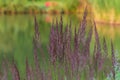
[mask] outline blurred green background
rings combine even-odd
[[[16,14],[20,13],[18,14],[25,13],[31,14],[42,13],[68,13],[66,14],[73,13],[78,13],[76,14],[83,12],[86,5],[89,9],[89,12],[93,14],[92,16],[97,20],[95,21],[106,22],[115,23],[120,24],[119,22],[120,20],[120,14],[119,16],[120,12],[120,5],[119,7],[120,0],[83,0],[85,1],[81,0],[0,0],[0,13],[3,14]]]
[[[26,57],[28,57],[32,66],[33,62],[33,44],[34,26],[34,15],[36,15],[38,23],[39,23],[39,28],[41,40],[42,45],[45,50],[46,51],[47,51],[46,48],[48,45],[50,28],[52,20],[60,17],[60,13],[64,12],[63,17],[64,24],[70,23],[69,22],[71,19],[72,21],[72,25],[74,29],[75,25],[79,25],[82,18],[82,12],[83,12],[86,5],[87,5],[88,9],[90,15],[95,19],[99,34],[101,35],[99,36],[104,36],[107,40],[108,45],[110,45],[110,40],[112,39],[114,43],[116,53],[118,53],[120,52],[119,47],[120,49],[120,16],[120,9],[119,11],[120,5],[119,7],[120,0],[73,0],[0,0],[0,61],[2,61],[3,57],[4,57],[8,58],[13,56],[15,60],[20,71],[20,72],[22,79],[25,75],[25,61]],[[47,13],[42,13],[38,14],[38,13],[42,11]],[[22,13],[22,15],[21,12],[27,12],[27,14]],[[54,14],[50,14],[55,11],[56,13]],[[14,12],[18,12],[18,14],[16,13]],[[120,57],[119,53],[118,56],[119,57]],[[20,11],[20,15],[19,13]]]

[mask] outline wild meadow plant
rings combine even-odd
[[[48,55],[49,55],[48,59],[44,59],[46,58],[44,54],[45,54],[44,50],[42,47],[40,40],[40,35],[39,28],[36,17],[35,18],[35,28],[34,26],[35,34],[33,40],[33,44],[34,62],[35,66],[33,69],[33,67],[29,65],[29,60],[27,57],[25,62],[26,66],[26,78],[25,76],[24,80],[103,80],[107,79],[107,78],[109,74],[112,75],[111,79],[116,80],[116,74],[115,70],[116,62],[114,48],[112,41],[111,42],[111,57],[107,54],[109,54],[108,47],[106,43],[106,39],[104,37],[103,40],[103,44],[101,44],[99,35],[98,34],[95,22],[93,21],[89,21],[88,23],[87,16],[87,9],[85,9],[84,13],[83,18],[80,24],[80,27],[75,27],[74,32],[72,30],[71,23],[72,21],[64,27],[63,25],[64,21],[63,22],[62,15],[60,21],[56,20],[55,24],[54,22],[52,23],[50,33],[49,40]],[[21,80],[18,68],[14,60],[10,64],[9,62],[6,58],[4,61],[3,59],[2,69],[0,73],[0,80]],[[46,66],[42,66],[42,64],[40,64],[39,53],[41,53],[40,55],[44,64],[46,64]],[[93,38],[95,40],[94,44],[94,48],[91,52],[91,44]],[[9,76],[13,77],[10,79],[8,78],[8,74],[11,73],[13,73]],[[93,24],[91,25],[87,24],[89,23]],[[43,68],[46,67],[47,65],[47,68]],[[94,34],[94,38],[93,36]]]

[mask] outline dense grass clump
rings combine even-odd
[[[34,67],[29,65],[29,58],[26,58],[26,63],[25,61],[26,67],[26,75],[24,79],[27,80],[95,80],[93,79],[100,80],[105,80],[109,74],[110,73],[112,72],[113,77],[112,75],[113,80],[115,80],[116,76],[115,70],[114,70],[116,63],[115,55],[114,53],[114,49],[112,41],[111,42],[111,57],[108,56],[108,49],[105,37],[103,40],[103,44],[101,44],[100,40],[95,23],[94,21],[90,21],[88,22],[86,18],[87,18],[87,10],[85,9],[82,21],[79,28],[75,27],[74,32],[74,34],[71,27],[71,21],[69,25],[68,23],[64,29],[63,24],[62,16],[59,22],[56,19],[56,24],[52,23],[50,34],[49,42],[48,53],[49,59],[46,59],[45,55],[44,50],[41,45],[40,41],[40,37],[39,28],[36,18],[35,19],[35,26],[34,31],[35,29],[35,34],[33,39],[33,43],[34,63]],[[9,80],[21,80],[18,68],[17,67],[17,63],[16,65],[13,59],[12,63],[9,63],[9,61],[5,59],[3,62],[2,66],[3,66],[1,71],[0,80],[8,80],[8,73],[9,75],[11,79]],[[90,47],[92,38],[92,36],[95,41],[94,46],[94,48],[91,52]],[[87,28],[88,23],[92,23],[92,25]],[[39,52],[40,54],[42,59],[40,60],[39,57]],[[46,64],[44,66],[41,64],[40,63],[41,60],[43,64]],[[12,73],[11,76],[9,73]],[[94,34],[94,38],[93,36]]]

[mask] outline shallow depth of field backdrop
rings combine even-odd
[[[73,28],[74,28],[74,25],[78,27],[82,18],[85,7],[87,6],[88,10],[88,16],[90,16],[91,17],[87,19],[89,19],[93,18],[95,20],[97,27],[98,32],[101,38],[105,37],[107,42],[108,46],[110,46],[110,42],[112,38],[115,49],[115,54],[119,60],[120,54],[120,6],[120,0],[0,0],[0,64],[2,64],[2,59],[14,57],[14,59],[20,72],[20,74],[21,80],[25,77],[25,71],[26,67],[25,66],[26,56],[29,60],[31,66],[34,63],[33,58],[33,45],[34,25],[34,16],[36,16],[39,27],[41,42],[41,44],[44,50],[47,53],[47,49],[49,40],[49,36],[51,24],[53,19],[55,20],[57,18],[59,19],[62,13],[63,19],[65,26],[71,19]],[[0,71],[0,75],[2,75],[1,73]],[[47,54],[45,55],[48,56]],[[0,69],[1,71],[1,66]]]

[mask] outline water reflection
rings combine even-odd
[[[34,32],[34,16],[30,15],[0,15],[0,38],[1,36],[0,43],[0,53],[12,53],[16,55],[17,56],[20,52],[21,56],[23,54],[32,53],[32,40]],[[50,15],[37,15],[37,20],[39,24],[40,28],[41,41],[43,46],[47,44],[49,39],[49,33],[52,20],[56,20],[54,19],[59,18],[60,15],[52,15],[48,14]],[[116,49],[120,48],[120,42],[119,44],[120,36],[120,26],[113,26],[107,25],[97,24],[98,32],[99,30],[100,35],[104,36],[110,39],[112,38],[114,40],[114,44],[115,42],[117,48]],[[70,20],[70,18],[72,22],[72,26],[75,25],[79,25],[81,18],[73,14],[74,15],[63,15],[63,20],[66,25]]]
[[[33,47],[32,43],[34,32],[34,16],[30,15],[14,15],[10,16],[4,15],[0,15],[0,58],[1,60],[3,56],[9,58],[9,56],[13,55],[14,58],[17,63],[17,65],[20,71],[20,74],[25,75],[25,63],[26,57],[30,58],[30,64],[33,64]],[[60,15],[37,15],[37,22],[39,23],[39,27],[41,40],[42,45],[44,48],[48,45],[49,37],[50,28],[52,20],[56,20],[54,19],[59,18]],[[119,53],[120,43],[119,44],[120,36],[120,26],[113,26],[107,25],[97,24],[98,31],[100,35],[106,37],[108,42],[110,42],[110,40],[108,40],[112,38],[114,42],[116,51]],[[72,22],[72,26],[78,26],[80,22],[81,18],[80,18],[75,15],[63,15],[64,26],[65,25],[71,20]]]

